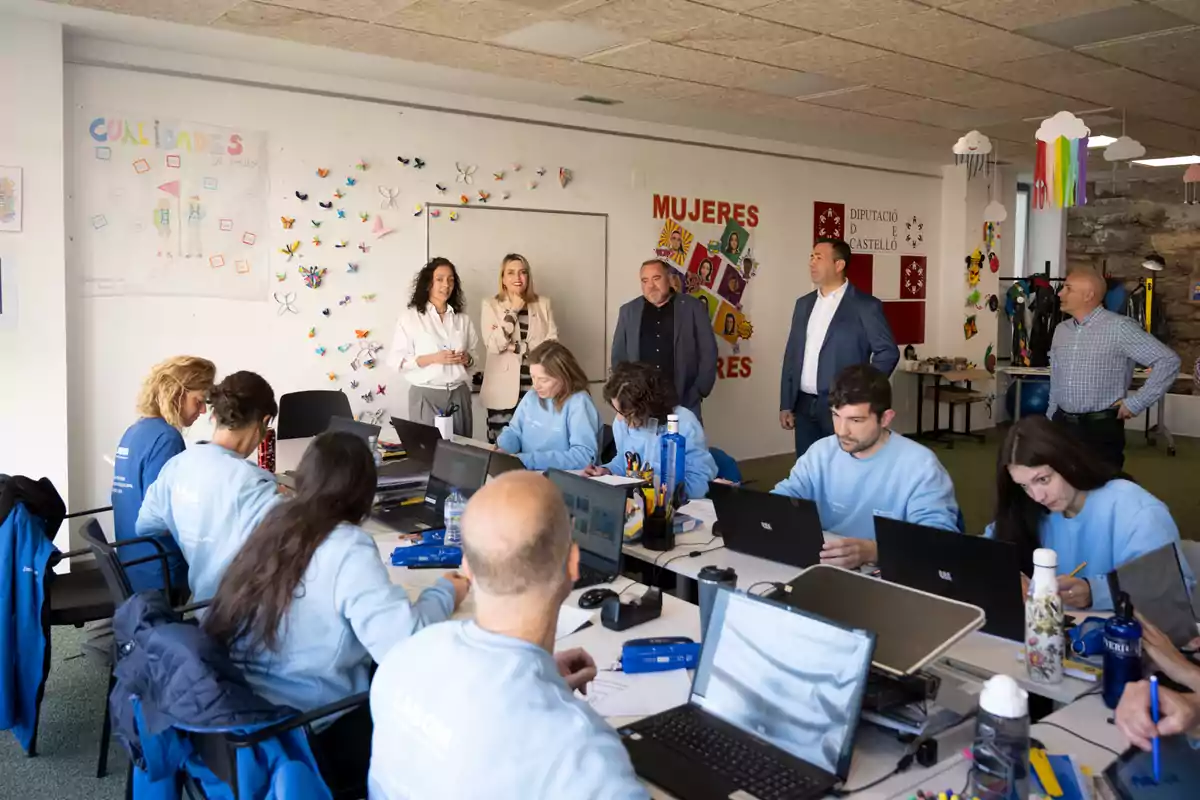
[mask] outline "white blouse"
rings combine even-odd
[[[444,350],[464,350],[476,360],[479,341],[476,330],[468,315],[454,312],[449,306],[442,318],[431,302],[423,313],[408,307],[402,310],[397,321],[393,344],[386,363],[399,371],[411,385],[435,388],[454,387],[467,383],[471,373],[465,365],[432,364],[424,367],[417,366],[417,358]]]

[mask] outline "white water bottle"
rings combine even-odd
[[[1063,606],[1059,591],[1057,573],[1057,554],[1053,549],[1041,548],[1033,552],[1034,573],[1026,600],[1025,611],[1026,633],[1026,663],[1028,675],[1032,681],[1045,684],[1057,684],[1063,681],[1064,638],[1063,633]]]

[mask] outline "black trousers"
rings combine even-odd
[[[1075,438],[1091,448],[1096,455],[1122,469],[1124,464],[1124,452],[1126,443],[1124,422],[1117,417],[1116,411],[1076,415],[1057,410],[1054,415],[1053,420],[1069,431]]]
[[[366,785],[370,759],[373,728],[369,705],[362,705],[345,714],[323,730],[310,735],[310,742],[319,766],[322,777],[330,788],[335,798],[366,797]]]
[[[814,395],[799,393],[794,411],[795,420],[794,435],[797,460],[818,440],[833,435],[832,413],[827,402]]]

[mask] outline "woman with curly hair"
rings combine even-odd
[[[464,310],[464,295],[455,265],[446,258],[437,257],[428,262],[417,274],[409,304],[398,317],[392,349],[387,360],[391,368],[399,370],[409,384],[409,419],[431,425],[438,414],[453,408],[454,434],[471,437],[473,426],[471,403],[470,378],[479,341],[475,327]]]
[[[624,362],[617,364],[604,388],[604,397],[618,413],[612,428],[617,455],[605,466],[588,466],[584,473],[590,476],[610,474],[626,475],[626,454],[636,455],[641,463],[654,469],[656,483],[662,482],[661,455],[661,435],[666,432],[667,415],[672,414],[679,416],[680,432],[686,439],[684,479],[688,498],[697,499],[705,497],[710,483],[717,475],[717,466],[708,448],[702,424],[690,410],[677,404],[676,394],[672,383],[664,378],[655,366],[642,362]]]
[[[135,527],[138,536],[170,532],[188,565],[188,581],[195,601],[211,599],[226,568],[252,530],[279,498],[275,476],[245,460],[258,447],[278,409],[272,388],[262,377],[250,371],[230,374],[210,391],[210,403],[216,426],[211,441],[194,445],[167,462],[145,495]]]
[[[206,401],[215,379],[215,365],[209,360],[192,356],[177,356],[156,364],[143,382],[137,402],[138,420],[125,431],[116,450],[111,495],[116,540],[123,541],[136,537],[135,525],[147,489],[156,479],[166,462],[186,449],[181,431],[191,426],[206,411]],[[158,560],[129,566],[128,576],[135,591],[164,588],[163,565]],[[158,541],[168,556],[167,566],[172,587],[186,586],[187,564],[171,536],[159,536]],[[121,556],[126,561],[155,555],[160,552],[152,543],[122,547]]]

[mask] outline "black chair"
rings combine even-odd
[[[598,437],[598,455],[597,464],[608,464],[616,455],[616,449],[612,426],[608,424],[602,424]]]
[[[325,431],[331,418],[335,416],[353,418],[350,402],[344,392],[335,390],[311,390],[285,394],[280,397],[277,430],[278,439],[290,439],[312,437]]]

